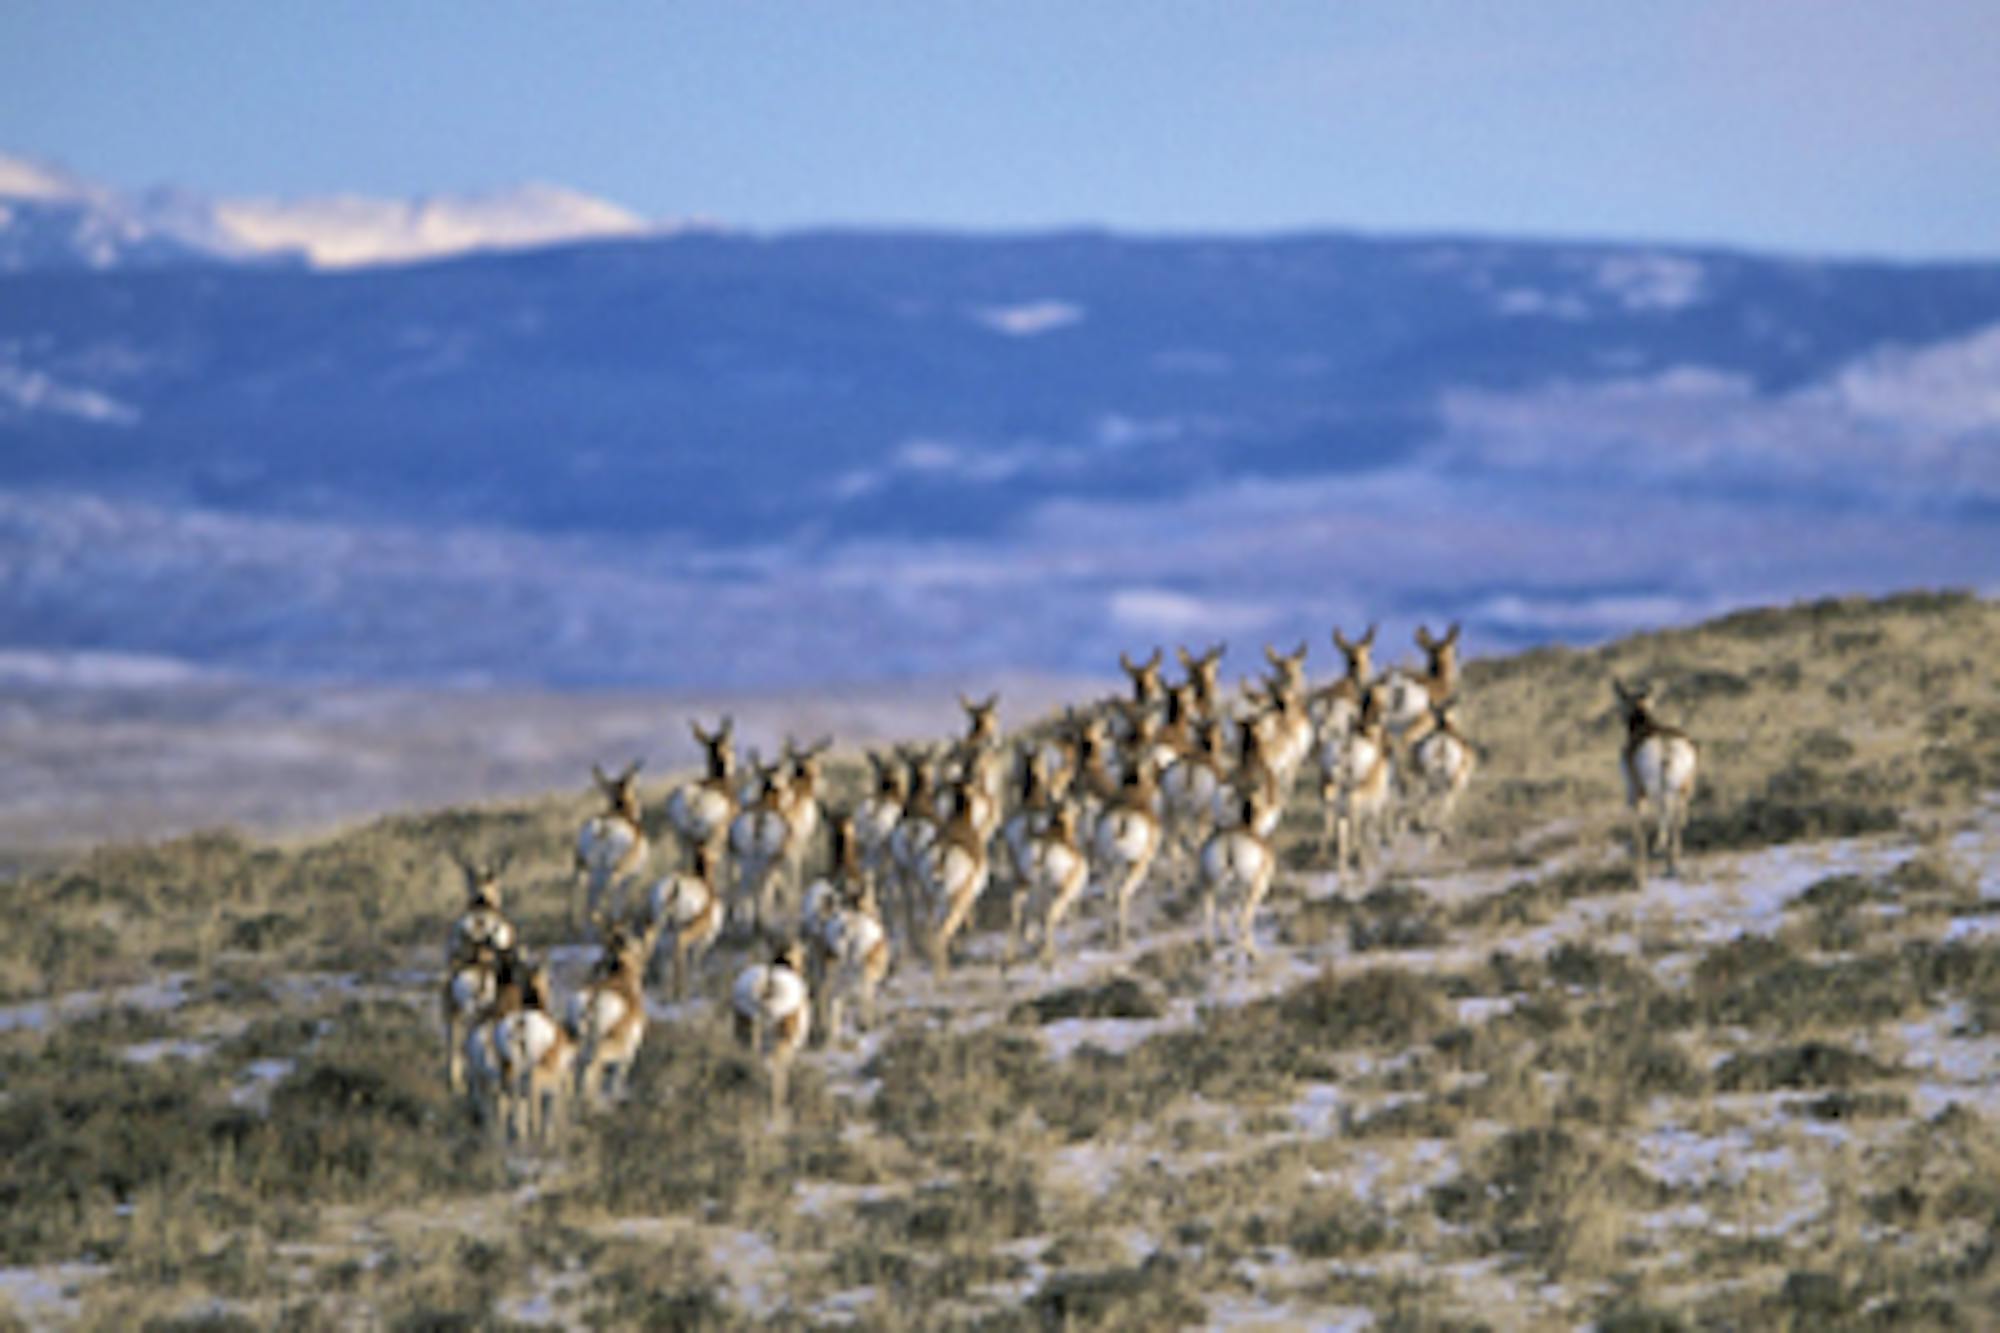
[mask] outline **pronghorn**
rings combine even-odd
[[[771,1118],[781,1122],[785,1113],[787,1076],[792,1061],[805,1044],[811,1031],[811,992],[803,973],[800,947],[795,941],[780,948],[768,963],[751,965],[738,974],[731,992],[737,1040],[764,1062],[769,1077]]]
[[[1106,701],[1096,711],[1107,715],[1107,724],[1116,740],[1123,742],[1128,739],[1128,729],[1136,716],[1135,709],[1147,713],[1156,713],[1164,703],[1165,691],[1161,676],[1163,651],[1156,646],[1150,658],[1142,663],[1135,663],[1121,650],[1119,664],[1131,682],[1132,692],[1129,702],[1114,698]],[[1117,707],[1122,702],[1129,705],[1124,708]]]
[[[1159,791],[1151,769],[1142,766],[1129,774],[1119,794],[1096,823],[1093,840],[1094,861],[1105,877],[1114,914],[1114,948],[1122,949],[1126,939],[1130,901],[1146,877],[1161,842],[1160,820],[1156,812]]]
[[[938,811],[935,763],[922,747],[910,746],[898,750],[907,767],[906,798],[900,818],[891,835],[889,847],[905,943],[916,948],[923,938],[926,903],[922,868],[942,824]]]
[[[747,900],[759,930],[773,909],[780,883],[794,893],[802,887],[803,863],[820,823],[818,795],[821,773],[819,756],[830,746],[831,739],[825,739],[801,751],[788,739],[783,762],[761,770],[760,794],[754,803],[736,816],[729,829],[729,846],[737,861],[739,876],[737,894],[738,912]]]
[[[1254,938],[1255,912],[1270,889],[1277,863],[1266,831],[1272,800],[1268,787],[1254,784],[1239,800],[1235,825],[1215,832],[1202,847],[1199,861],[1206,939],[1212,949],[1215,943],[1215,918],[1218,901],[1229,896],[1236,900],[1236,944],[1246,962],[1259,952]]]
[[[823,928],[838,913],[848,886],[858,884],[862,878],[858,842],[852,816],[834,813],[828,819],[831,847],[830,867],[827,875],[810,883],[802,893],[797,934],[804,948],[807,976],[817,998],[823,998],[824,969],[827,959]]]
[[[832,880],[816,882],[809,894],[804,924],[814,962],[812,984],[824,1010],[824,1039],[835,1043],[844,1036],[843,1013],[850,999],[857,1002],[863,1026],[872,1027],[876,1019],[876,993],[887,973],[891,955],[889,939],[881,921],[877,901],[863,874],[851,818],[831,822],[835,837],[835,870]]]
[[[719,850],[709,843],[694,843],[692,870],[669,873],[653,885],[639,905],[639,923],[650,944],[648,956],[656,960],[661,949],[669,952],[671,960],[671,993],[677,1002],[685,997],[689,970],[699,967],[703,957],[721,933],[726,912],[718,881]]]
[[[1278,802],[1281,806],[1292,790],[1298,771],[1313,750],[1314,732],[1303,693],[1274,681],[1261,696],[1265,706],[1252,720],[1248,727],[1256,731],[1261,755],[1276,781]],[[1253,691],[1252,698],[1260,697]]]
[[[681,845],[684,855],[699,847],[718,848],[737,812],[737,766],[733,743],[733,719],[725,715],[714,732],[705,731],[697,721],[689,720],[692,733],[705,752],[706,769],[704,777],[676,788],[669,796],[665,808],[666,817]]]
[[[1392,770],[1385,724],[1375,692],[1369,693],[1353,731],[1340,751],[1338,769],[1328,775],[1322,791],[1335,850],[1335,873],[1344,875],[1350,863],[1365,876],[1368,872],[1368,845],[1383,838],[1392,794]]]
[[[1414,639],[1427,659],[1421,673],[1398,667],[1385,680],[1381,700],[1385,724],[1391,735],[1407,744],[1414,744],[1432,724],[1431,706],[1456,696],[1459,682],[1458,645],[1462,626],[1454,622],[1442,638],[1433,636],[1424,624],[1416,629]]]
[[[1161,677],[1163,651],[1156,645],[1149,659],[1142,663],[1134,663],[1124,651],[1120,652],[1120,665],[1130,680],[1133,688],[1132,701],[1137,705],[1150,709],[1158,706],[1164,700],[1164,688]]]
[[[1423,825],[1441,842],[1447,841],[1449,826],[1457,801],[1468,784],[1476,762],[1474,748],[1457,727],[1455,699],[1449,698],[1431,704],[1432,722],[1412,749],[1412,764]]]
[[[497,1040],[497,1029],[502,1021],[521,1008],[535,965],[524,950],[511,949],[494,952],[488,985],[472,984],[459,991],[468,1004],[477,998],[481,1007],[460,1014],[461,1023],[466,1019],[459,1052],[461,1077],[480,1114],[491,1121],[497,1108],[504,1110],[508,1104],[508,1091],[504,1076],[505,1066]],[[446,996],[448,1027],[452,1025],[452,982],[448,981]]]
[[[1342,736],[1359,714],[1364,695],[1373,682],[1372,648],[1379,626],[1371,624],[1367,632],[1357,639],[1348,640],[1337,625],[1331,631],[1332,642],[1343,655],[1345,666],[1343,676],[1312,693],[1309,701],[1311,714],[1322,735]]]
[[[1004,814],[1005,792],[1005,776],[1004,751],[995,746],[960,751],[957,769],[965,788],[964,795],[975,830],[982,842],[990,841],[998,832]]]
[[[452,858],[463,876],[467,893],[467,908],[454,924],[449,934],[446,951],[446,967],[455,967],[462,958],[482,946],[496,954],[513,948],[516,941],[515,929],[502,912],[502,898],[499,879],[511,857],[505,856],[481,865],[453,852]]]
[[[1640,879],[1645,876],[1649,847],[1656,841],[1666,858],[1669,875],[1677,875],[1684,827],[1696,777],[1698,754],[1695,743],[1685,732],[1661,723],[1651,714],[1649,684],[1630,689],[1614,677],[1613,684],[1627,733],[1620,757],[1629,807],[1632,813],[1635,866]],[[1644,808],[1649,802],[1654,809],[1655,827],[1648,831]]]
[[[1177,653],[1189,683],[1194,689],[1196,709],[1203,717],[1220,717],[1221,691],[1219,676],[1220,661],[1226,652],[1226,642],[1212,646],[1199,656],[1190,653],[1185,646],[1179,647]]]
[[[1271,645],[1266,644],[1264,650],[1266,658],[1274,673],[1269,682],[1269,692],[1274,695],[1281,690],[1302,697],[1306,694],[1307,684],[1304,665],[1308,652],[1308,644],[1302,642],[1292,654],[1280,654]]]
[[[1245,797],[1258,792],[1262,799],[1258,806],[1260,825],[1255,831],[1261,837],[1269,838],[1280,821],[1287,792],[1282,776],[1271,763],[1263,729],[1252,726],[1243,728],[1239,762],[1229,778],[1227,787],[1218,795],[1215,811],[1215,825],[1219,828],[1234,827],[1247,808]]]
[[[961,778],[950,790],[953,809],[949,819],[942,825],[923,862],[923,880],[931,924],[926,944],[933,972],[941,974],[949,970],[949,951],[956,934],[964,927],[990,875],[987,842],[975,820],[976,792],[969,779]]]
[[[854,815],[855,835],[863,873],[871,889],[879,895],[882,888],[884,864],[890,856],[892,838],[908,798],[908,772],[897,757],[871,750],[867,757],[873,771],[872,791],[858,806]]]
[[[1205,719],[1194,726],[1195,746],[1166,769],[1161,779],[1162,806],[1168,850],[1176,858],[1192,858],[1207,837],[1215,821],[1216,805],[1228,768],[1221,724],[1213,719]]]
[[[520,1115],[525,1111],[527,1135],[545,1141],[571,1083],[577,1047],[570,1032],[552,1016],[548,972],[545,966],[532,969],[521,992],[521,1007],[499,1019],[493,1030],[493,1045],[498,1055],[506,1130],[510,1140],[521,1137]]]
[[[982,702],[975,702],[960,692],[958,702],[967,716],[968,728],[962,745],[970,750],[981,750],[997,745],[1001,736],[998,714],[999,693],[994,693]]]
[[[791,865],[799,839],[789,816],[788,786],[780,764],[759,768],[759,795],[736,816],[729,827],[728,842],[737,867],[737,884],[732,899],[732,914],[740,925],[743,915],[748,912],[755,930],[760,930],[773,907],[774,882],[781,868]]]
[[[454,950],[440,997],[445,1034],[447,1087],[454,1096],[466,1090],[466,1046],[470,1036],[498,998],[498,975],[502,957],[511,955],[511,944],[503,948],[483,939]]]
[[[591,770],[598,790],[606,802],[606,811],[588,819],[579,830],[575,852],[570,913],[573,922],[576,916],[575,880],[587,878],[586,914],[593,919],[607,914],[606,892],[615,888],[615,897],[622,898],[626,879],[636,873],[650,851],[633,782],[643,761],[635,759],[617,778],[610,778],[594,763]]]
[[[1038,750],[1030,748],[1021,753],[1019,762],[1020,786],[1018,798],[1002,824],[999,837],[1007,853],[1008,866],[1014,883],[1017,903],[1029,886],[1033,840],[1044,832],[1060,799],[1049,768]]]
[[[567,1027],[577,1045],[575,1087],[578,1097],[591,1096],[600,1104],[627,1087],[647,1026],[642,984],[652,941],[623,924],[607,921],[598,925],[604,948],[586,988],[571,998]]]
[[[1089,860],[1078,837],[1078,808],[1066,802],[1053,809],[1047,829],[1032,838],[1028,860],[1026,892],[1018,897],[1015,919],[1010,930],[1009,962],[1014,952],[1014,940],[1019,939],[1028,902],[1039,908],[1040,956],[1045,966],[1053,964],[1057,930],[1089,882]]]

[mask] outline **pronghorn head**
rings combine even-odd
[[[468,910],[487,909],[499,912],[503,903],[499,878],[512,858],[510,853],[505,853],[482,864],[454,851],[452,857],[464,880],[468,899]]]
[[[1419,625],[1414,640],[1425,652],[1427,659],[1427,672],[1432,679],[1450,685],[1456,681],[1458,668],[1458,647],[1461,625],[1455,621],[1441,638],[1431,635],[1426,625]]]
[[[1346,678],[1353,681],[1357,686],[1366,686],[1372,678],[1372,649],[1379,625],[1371,624],[1366,633],[1358,639],[1348,640],[1337,626],[1332,630],[1332,640],[1346,660]]]
[[[1612,682],[1618,702],[1621,717],[1630,731],[1637,733],[1652,724],[1651,705],[1652,686],[1648,682],[1629,687],[1614,675]]]
[[[733,742],[733,718],[725,714],[715,732],[706,732],[698,722],[690,720],[692,733],[705,752],[708,778],[725,781],[733,778],[736,766]]]
[[[713,842],[695,842],[691,864],[691,875],[714,888],[716,864],[719,859],[719,849]]]
[[[1264,650],[1266,658],[1274,671],[1273,684],[1288,693],[1301,692],[1305,689],[1306,681],[1304,665],[1309,646],[1302,642],[1292,654],[1280,654],[1271,645],[1266,644]]]
[[[1000,695],[996,692],[983,701],[974,701],[961,693],[957,698],[962,709],[967,715],[968,725],[965,743],[976,746],[988,746],[998,741],[1000,733],[997,711]]]
[[[893,802],[900,802],[907,797],[908,785],[908,772],[895,754],[878,751],[869,751],[868,758],[873,770],[875,794],[880,798]]]
[[[801,750],[788,736],[786,740],[783,763],[778,767],[790,770],[790,788],[795,796],[816,796],[822,780],[822,756],[830,749],[832,742],[830,735]]]
[[[1149,659],[1142,663],[1135,663],[1121,650],[1120,665],[1130,679],[1133,687],[1133,701],[1142,704],[1152,704],[1160,699],[1163,688],[1161,677],[1163,651],[1156,646]]]
[[[1166,689],[1166,713],[1168,725],[1177,725],[1197,717],[1200,711],[1196,688],[1191,682],[1180,682]]]
[[[622,818],[637,826],[640,819],[640,810],[635,785],[635,778],[643,763],[642,759],[635,759],[615,778],[607,776],[599,765],[593,763],[592,772],[597,788],[606,800],[608,814]]]
[[[1179,647],[1177,651],[1188,680],[1194,687],[1197,698],[1204,708],[1212,707],[1220,692],[1219,677],[1220,661],[1226,651],[1226,643],[1218,643],[1198,656],[1190,653],[1186,647]]]
[[[906,764],[908,777],[906,804],[920,809],[931,801],[936,790],[934,764],[928,752],[921,746],[901,747],[898,752]]]

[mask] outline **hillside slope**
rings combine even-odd
[[[762,1084],[712,1002],[740,955],[726,945],[692,1002],[657,1006],[630,1100],[583,1119],[546,1153],[501,1149],[444,1095],[436,1033],[436,954],[457,904],[448,853],[511,850],[508,908],[570,987],[589,960],[562,922],[576,796],[393,816],[284,850],[221,834],[100,852],[5,888],[19,925],[0,939],[0,1250],[41,1277],[0,1291],[26,1317],[109,1327],[199,1312],[295,1326],[520,1321],[1117,1327],[1193,1322],[1380,1323],[1411,1328],[1974,1325],[2000,1290],[1990,1239],[2000,1128],[2000,603],[1931,593],[1753,611],[1582,652],[1550,650],[1470,664],[1462,693],[1483,758],[1455,847],[1399,846],[1381,880],[1361,885],[1329,874],[1302,791],[1279,838],[1284,867],[1252,967],[1209,956],[1187,898],[1162,881],[1145,893],[1132,947],[1106,948],[1099,904],[1086,904],[1053,971],[993,967],[1001,894],[982,909],[971,957],[945,982],[899,966],[877,1031],[800,1061],[789,1128],[762,1123]],[[1654,681],[1662,712],[1702,742],[1704,773],[1684,878],[1634,885],[1620,844],[1612,674]],[[837,765],[838,802],[861,778],[851,751]]]

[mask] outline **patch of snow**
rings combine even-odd
[[[979,307],[970,312],[976,322],[998,333],[1017,338],[1032,337],[1075,324],[1083,320],[1086,312],[1083,307],[1070,302],[1054,299],[1042,299],[1008,305]]]

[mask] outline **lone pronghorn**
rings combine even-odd
[[[594,763],[591,769],[597,790],[606,801],[605,811],[588,819],[578,831],[569,915],[576,921],[575,885],[579,881],[587,882],[586,914],[591,920],[607,914],[607,894],[622,898],[625,881],[639,870],[651,849],[641,823],[640,808],[634,784],[643,761],[636,759],[615,778],[609,777]]]
[[[698,721],[689,720],[691,731],[705,753],[705,776],[676,788],[669,796],[665,808],[666,817],[682,848],[685,863],[692,863],[692,850],[703,846],[718,850],[737,811],[737,766],[733,743],[733,719],[725,715],[714,732],[705,731]]]
[[[1633,816],[1633,840],[1636,874],[1644,880],[1649,850],[1655,843],[1666,857],[1669,875],[1677,875],[1684,827],[1694,787],[1698,763],[1697,746],[1683,731],[1661,723],[1651,714],[1649,685],[1629,689],[1614,677],[1613,684],[1627,733],[1620,756],[1628,803]],[[1648,830],[1645,805],[1651,804],[1655,826]]]
[[[763,1061],[769,1080],[771,1117],[780,1123],[784,1119],[789,1066],[806,1043],[811,1029],[811,994],[803,972],[802,952],[796,941],[783,945],[767,963],[751,965],[738,974],[731,992],[737,1040]]]

